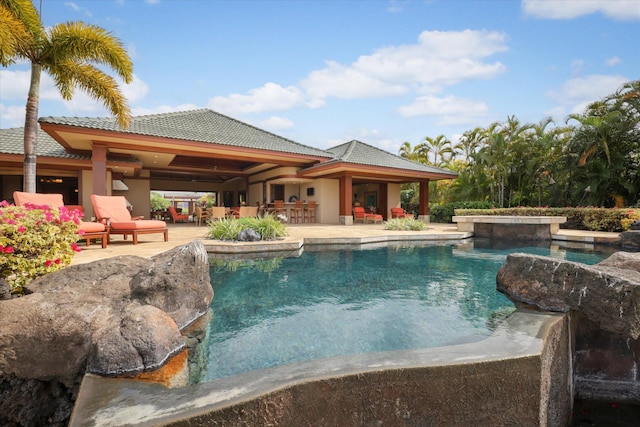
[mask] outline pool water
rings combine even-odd
[[[558,257],[593,265],[608,255],[593,251],[551,250],[547,247],[480,248],[476,245],[465,244],[375,248],[370,250],[305,250],[301,257],[225,262],[212,261],[211,280],[215,295],[211,305],[213,316],[208,328],[206,374],[198,381],[208,381],[253,370],[340,355],[434,347],[479,340],[489,335],[495,325],[495,315],[505,315],[513,310],[513,304],[496,290],[495,275],[509,253],[522,252]]]

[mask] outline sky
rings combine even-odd
[[[375,0],[286,0],[42,0],[41,15],[45,26],[78,20],[104,27],[122,42],[134,62],[134,82],[121,86],[134,116],[207,108],[309,146],[325,149],[355,139],[397,154],[404,141],[416,146],[426,138],[442,135],[455,142],[466,131],[515,116],[521,123],[537,123],[549,116],[562,126],[570,113],[582,113],[586,105],[618,90],[623,83],[640,79],[640,0]],[[0,69],[0,128],[22,127],[30,74],[30,64],[23,62]],[[71,102],[62,101],[49,75],[42,74],[39,116],[109,116],[103,106],[79,90]]]

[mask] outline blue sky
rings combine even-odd
[[[76,19],[104,27],[121,40],[134,61],[135,82],[123,87],[134,116],[205,107],[307,145],[326,149],[354,138],[397,154],[401,143],[419,144],[425,137],[443,135],[454,141],[465,131],[515,116],[523,123],[535,123],[550,115],[561,125],[569,113],[581,113],[586,104],[616,91],[623,82],[640,79],[640,0],[496,0],[362,1],[140,0],[42,0],[42,15],[45,26]],[[29,64],[19,63],[0,70],[0,127],[22,127],[29,79]],[[43,75],[39,116],[107,116],[103,107],[79,91],[72,102],[62,102],[49,77]]]

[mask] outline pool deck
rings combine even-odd
[[[305,244],[362,244],[392,241],[459,241],[473,237],[473,232],[458,232],[456,224],[444,224],[430,223],[426,230],[402,232],[385,230],[383,224],[331,225],[311,224],[287,225],[288,236],[278,241],[239,244],[237,243],[214,241],[206,238],[207,227],[188,223],[184,224],[169,224],[169,241],[164,243],[162,233],[141,236],[138,245],[133,245],[131,239],[125,240],[119,235],[112,236],[108,247],[103,249],[100,244],[93,244],[88,247],[82,246],[82,251],[74,256],[72,264],[82,264],[113,257],[134,255],[144,257],[150,257],[195,240],[201,240],[209,252],[218,253],[257,252],[275,250],[290,250],[302,247]],[[596,244],[616,245],[620,241],[619,233],[596,232],[564,229],[552,236],[554,242],[572,242],[589,245]]]

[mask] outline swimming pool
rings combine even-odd
[[[522,252],[558,257],[588,264],[596,263],[608,255],[598,251],[584,251],[544,247],[507,247],[497,248],[477,242],[452,245],[388,246],[367,250],[327,250],[323,247],[306,248],[301,257],[221,262],[212,259],[211,280],[215,295],[211,305],[212,317],[208,327],[206,368],[196,382],[205,382],[249,371],[334,356],[443,346],[483,339],[491,333],[495,318],[510,312],[514,305],[495,289],[495,275],[509,253]]]

